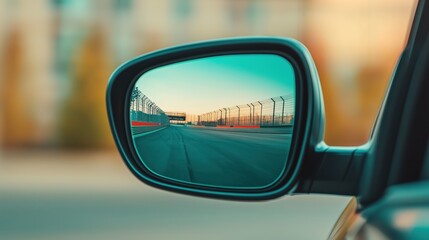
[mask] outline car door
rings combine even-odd
[[[425,41],[427,33],[422,24],[425,15],[425,4],[422,0],[418,7],[410,37],[403,54],[398,62],[396,71],[393,76],[391,85],[379,114],[378,120],[374,128],[373,137],[368,144],[358,147],[342,147],[328,146],[321,141],[323,134],[323,105],[319,102],[321,98],[317,81],[317,72],[312,71],[312,65],[311,60],[306,63],[303,70],[297,73],[312,76],[309,83],[312,93],[302,96],[312,103],[319,106],[312,110],[311,121],[306,131],[311,131],[312,135],[306,135],[298,128],[294,128],[297,134],[303,134],[309,138],[308,147],[291,149],[291,151],[303,151],[304,157],[301,161],[295,162],[291,176],[281,175],[284,181],[279,185],[267,190],[257,191],[231,190],[209,186],[188,185],[178,181],[178,177],[171,175],[166,179],[160,178],[143,167],[139,171],[136,159],[141,158],[140,153],[135,154],[137,143],[130,137],[129,116],[121,112],[114,112],[114,109],[121,109],[129,103],[126,92],[136,82],[130,79],[149,68],[166,65],[166,59],[170,63],[180,62],[206,55],[210,52],[218,54],[230,53],[231,49],[235,51],[257,49],[263,49],[267,52],[272,50],[265,44],[280,44],[275,39],[233,39],[225,41],[202,43],[166,50],[142,57],[124,65],[112,76],[112,81],[108,91],[108,104],[113,131],[118,145],[129,168],[139,179],[153,186],[177,192],[209,197],[229,199],[267,199],[288,193],[323,193],[361,196],[359,202],[364,209],[372,204],[381,197],[387,186],[418,179],[413,175],[405,172],[414,170],[422,162],[426,144],[424,141],[418,141],[417,164],[403,169],[405,153],[396,154],[392,149],[399,151],[406,149],[399,146],[397,141],[404,141],[399,136],[410,130],[401,130],[402,118],[407,113],[406,102],[410,97],[408,90],[412,81],[413,67],[420,55],[420,48]],[[335,235],[344,227],[349,227],[343,221],[339,221],[334,231],[334,238],[345,234]],[[298,44],[293,46],[293,42],[285,40],[282,44],[295,50],[301,48]],[[427,138],[427,130],[420,132],[421,139]],[[294,53],[283,50],[287,57],[291,57]],[[296,61],[305,60],[305,57],[291,58]],[[353,211],[347,211],[346,220],[352,215]],[[298,50],[297,55],[306,52]],[[308,107],[300,110],[308,111]],[[119,85],[118,78],[122,81]]]

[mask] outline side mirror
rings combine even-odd
[[[288,193],[297,183],[304,155],[318,143],[322,141],[324,125],[323,104],[317,72],[310,54],[302,44],[292,39],[251,37],[217,40],[175,47],[143,55],[123,64],[112,74],[107,91],[107,106],[111,128],[117,145],[126,165],[137,178],[152,186],[172,191],[214,198],[250,200],[255,199],[269,199]]]

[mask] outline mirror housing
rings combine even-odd
[[[307,154],[315,149],[317,144],[322,143],[324,131],[324,116],[323,99],[316,67],[310,54],[306,48],[296,40],[285,38],[259,37],[247,37],[216,40],[196,43],[170,48],[150,53],[128,61],[116,69],[110,78],[107,90],[107,108],[110,125],[117,146],[126,165],[135,176],[143,182],[155,187],[170,191],[212,198],[246,200],[262,200],[276,198],[289,192],[297,185],[303,160]],[[158,176],[144,166],[140,161],[132,140],[130,117],[130,99],[135,83],[142,74],[158,67],[179,62],[207,57],[234,54],[275,54],[283,57],[291,63],[295,72],[296,80],[296,100],[295,121],[289,157],[285,170],[275,183],[262,188],[255,188],[235,189],[212,186],[205,186],[176,181]]]

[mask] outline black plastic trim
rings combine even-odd
[[[294,40],[285,38],[257,37],[248,37],[217,40],[184,45],[154,52],[136,58],[122,65],[114,72],[110,78],[106,96],[109,119],[113,135],[118,148],[127,166],[138,179],[152,186],[170,191],[200,196],[225,199],[260,200],[275,198],[289,192],[296,184],[303,160],[307,150],[313,148],[322,141],[324,128],[324,113],[321,89],[316,68],[308,50],[300,43]],[[209,187],[172,181],[153,174],[141,164],[135,152],[131,139],[128,114],[129,108],[128,95],[136,80],[142,73],[159,66],[195,58],[238,53],[272,53],[282,56],[291,62],[294,68],[297,79],[296,83],[297,89],[296,118],[293,138],[287,167],[283,175],[275,184],[263,189],[233,189]]]
[[[319,193],[330,194],[353,195],[358,195],[359,191],[359,180],[362,173],[364,160],[370,143],[357,147],[331,147],[322,143],[308,155],[309,157],[305,161],[302,171],[302,178],[295,192],[298,193]]]

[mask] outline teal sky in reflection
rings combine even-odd
[[[203,58],[176,63],[157,68],[147,72],[140,77],[136,85],[145,95],[159,106],[163,111],[178,111],[193,114],[199,114],[225,107],[249,103],[283,95],[290,95],[295,96],[295,76],[292,65],[285,58],[271,54],[238,54],[236,55],[227,55]]]

